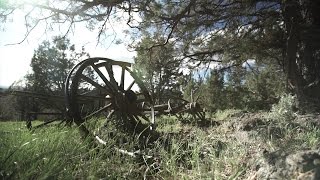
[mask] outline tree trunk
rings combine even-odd
[[[319,110],[320,90],[320,85],[319,81],[320,77],[320,64],[319,62],[320,58],[319,27],[320,20],[319,16],[316,12],[320,12],[320,7],[319,3],[306,0],[302,1],[294,0],[296,1],[286,1],[283,5],[283,15],[285,26],[286,40],[286,44],[284,57],[285,71],[287,75],[289,85],[293,91],[297,96],[297,105],[299,109],[310,109],[311,105],[313,110]]]

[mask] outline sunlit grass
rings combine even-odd
[[[228,109],[226,110],[218,110],[213,116],[218,120],[224,120],[233,116],[234,115],[238,114],[242,112],[242,110],[236,109]]]
[[[270,128],[280,124],[272,124],[260,127],[251,132],[236,132],[228,126],[217,126],[199,127],[193,124],[183,124],[174,116],[163,116],[158,119],[158,131],[162,134],[158,139],[142,149],[137,139],[117,130],[112,124],[100,129],[101,136],[106,141],[106,145],[102,145],[92,142],[92,138],[82,139],[76,127],[65,127],[57,124],[29,131],[25,127],[25,122],[1,122],[0,131],[1,136],[0,147],[0,178],[5,179],[92,179],[209,179],[243,179],[255,167],[255,163],[261,157],[261,153],[265,150],[271,152],[281,150],[285,152],[290,152],[302,149],[316,149],[320,144],[319,140],[320,130],[314,127],[302,129],[298,127],[280,127],[282,135],[280,139],[271,134]],[[240,113],[234,109],[226,112],[219,112],[222,123],[228,123],[234,117],[230,114]],[[91,130],[104,124],[104,119],[92,119],[91,123],[87,124]],[[129,152],[138,152],[135,157],[129,156],[119,151],[119,149]],[[241,133],[249,138],[248,140],[242,138]]]

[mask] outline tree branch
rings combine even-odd
[[[182,18],[185,17],[185,14],[190,12],[192,6],[195,4],[196,0],[191,0],[184,10],[175,16],[171,18],[167,18],[167,20],[173,20],[173,22],[171,26],[171,29],[164,43],[160,44],[156,44],[150,47],[149,50],[153,48],[161,46],[165,46],[169,41],[172,36],[173,33],[177,25]],[[166,17],[162,17],[160,16],[161,19],[166,19]]]

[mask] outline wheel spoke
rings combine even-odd
[[[107,119],[111,119],[109,118],[114,114],[115,110],[113,108],[109,113],[107,117]]]
[[[120,85],[121,89],[124,89],[124,80],[125,76],[124,78],[125,74],[125,68],[126,67],[122,66],[121,74],[121,78]]]
[[[100,113],[113,105],[112,104],[111,102],[110,104],[106,105],[95,111],[85,117],[84,119],[87,119],[94,116],[95,115]]]
[[[105,76],[103,74],[95,64],[91,64],[91,65],[95,71],[96,71],[99,76],[103,81],[109,89],[109,90],[114,91],[113,87],[112,86]]]
[[[141,122],[140,121],[140,117],[139,119],[138,115],[133,115],[133,116],[136,120],[137,121]]]
[[[127,91],[131,89],[135,83],[135,79],[128,87],[126,90]]]
[[[86,76],[82,74],[81,77],[82,79],[91,84],[98,89],[105,91],[110,94],[110,93],[107,89],[91,79]]]
[[[197,117],[201,120],[205,119],[204,118],[199,112],[197,112],[195,113]]]
[[[110,81],[110,82],[113,86],[116,90],[118,85],[114,77],[114,73],[112,67],[112,65],[108,63],[105,67],[105,68],[107,71],[109,75]]]

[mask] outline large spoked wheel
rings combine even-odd
[[[143,131],[148,131],[154,127],[154,109],[153,102],[149,93],[142,81],[138,78],[136,74],[130,70],[130,63],[116,61],[106,58],[89,58],[79,63],[72,69],[67,78],[65,83],[66,87],[65,91],[66,95],[66,107],[72,119],[87,136],[90,132],[84,125],[85,122],[93,117],[100,116],[110,117],[115,116],[115,119],[124,131],[141,133]]]

